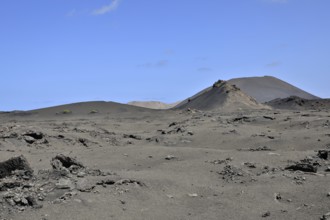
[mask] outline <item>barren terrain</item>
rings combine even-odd
[[[158,110],[110,102],[92,102],[78,103],[29,111],[0,112],[0,219],[41,219],[45,220],[58,219],[199,219],[307,219],[330,219],[330,190],[328,185],[330,178],[330,127],[329,100],[309,100],[293,96],[261,104],[238,87],[220,79],[212,86],[187,99],[172,109]]]
[[[153,110],[105,102],[90,102],[38,110],[29,112],[0,113],[1,126],[0,131],[0,161],[23,155],[33,171],[32,177],[22,176],[15,172],[1,179],[0,190],[0,219],[252,219],[319,219],[329,212],[329,179],[327,154],[330,146],[330,116],[328,110],[243,110],[224,113],[220,111],[203,111],[191,109],[173,110]],[[66,156],[76,161],[80,165],[60,163],[55,157],[59,155]],[[318,150],[326,150],[321,157]],[[299,170],[301,164],[305,166],[306,170]]]

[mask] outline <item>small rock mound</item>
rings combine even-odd
[[[60,154],[51,159],[51,165],[54,171],[53,174],[54,176],[58,175],[59,176],[66,176],[71,173],[78,174],[79,172],[80,171],[85,168],[83,164],[77,161],[76,159]]]
[[[58,155],[53,158],[52,159],[51,164],[54,169],[58,169],[59,167],[72,168],[70,167],[74,166],[81,168],[84,168],[84,165],[76,160],[76,159],[66,156],[62,155],[64,154],[59,154],[61,155]]]
[[[227,182],[242,183],[250,182],[254,180],[253,179],[250,174],[244,171],[240,168],[230,165],[226,165],[221,172],[218,172],[222,177],[223,180]]]
[[[32,177],[33,173],[33,171],[30,166],[28,162],[24,156],[22,155],[18,157],[15,157],[9,159],[9,160],[2,162],[0,162],[0,179],[13,175],[13,172],[16,171],[21,171],[22,174],[27,178],[28,178]]]
[[[17,211],[21,212],[30,208],[42,208],[44,202],[51,204],[58,204],[66,201],[79,193],[91,193],[96,187],[100,186],[104,187],[112,185],[118,189],[121,186],[126,188],[129,184],[133,187],[143,187],[146,185],[139,180],[131,179],[123,179],[113,173],[88,168],[74,158],[60,154],[51,159],[51,163],[52,169],[39,170],[35,176],[28,162],[24,156],[14,157],[6,161],[0,163],[0,219],[2,219],[1,213],[7,212],[8,213]],[[107,176],[112,176],[110,180]]]
[[[188,99],[184,101],[174,108],[179,109],[188,109],[186,108],[208,111],[215,110],[228,111],[232,111],[240,109],[269,109],[270,107],[259,103],[254,99],[243,92],[236,86],[230,84],[223,80],[219,80],[214,83],[212,87],[206,89],[200,92]]]
[[[313,100],[306,99],[296,96],[291,96],[286,98],[280,99],[275,99],[266,103],[266,104],[271,106],[274,108],[280,109],[299,110],[313,110],[328,109],[330,106],[330,99],[311,99]]]
[[[317,171],[317,167],[310,164],[302,163],[297,163],[299,164],[292,165],[285,168],[287,170],[300,171],[307,172],[316,173]]]

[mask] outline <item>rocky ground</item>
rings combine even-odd
[[[123,112],[109,113],[101,109],[97,109],[84,114],[73,111],[27,113],[17,112],[0,114],[0,219],[173,219],[330,219],[330,163],[330,115],[328,110],[262,110],[228,112],[188,110],[164,111],[145,110],[132,113]]]

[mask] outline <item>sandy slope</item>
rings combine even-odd
[[[153,109],[170,109],[180,103],[178,102],[169,104],[157,101],[133,101],[126,104],[131,105],[141,107]]]
[[[329,175],[326,171],[329,161],[317,158],[317,150],[330,148],[329,111],[299,110],[244,110],[227,112],[174,110],[158,111],[111,103],[94,102],[70,105],[27,112],[23,114],[7,113],[0,114],[0,162],[15,156],[24,155],[33,169],[36,180],[22,180],[10,176],[0,180],[0,219],[167,219],[318,219],[329,212]],[[84,170],[80,176],[74,173],[69,173],[54,179],[39,170],[53,170],[49,161],[59,153],[75,158],[90,170],[100,169],[101,173],[89,173]],[[37,193],[44,197],[38,203],[43,208],[24,206],[19,203],[11,205],[7,203],[11,194]],[[308,157],[307,163],[319,164],[317,173],[295,172],[284,168]],[[11,182],[23,181],[23,186],[6,189],[2,184],[7,181]],[[41,140],[28,138],[31,133],[40,133]],[[69,114],[60,113],[66,109],[71,110]],[[98,113],[89,113],[93,109],[98,109]]]

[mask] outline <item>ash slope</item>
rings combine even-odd
[[[141,107],[153,109],[169,109],[179,104],[178,102],[170,104],[165,103],[157,101],[133,101],[126,103],[129,105]]]
[[[261,103],[268,102],[275,99],[280,98],[286,98],[291,96],[295,96],[300,97],[306,99],[319,99],[319,97],[313,95],[286,82],[274,77],[270,76],[266,76],[262,77],[255,77],[237,78],[229,80],[228,83],[235,85],[241,89],[242,91],[251,96]]]
[[[208,88],[200,92],[176,106],[174,109],[181,109],[190,108],[199,110],[210,111],[214,110],[229,111],[233,111],[239,109],[269,109],[270,107],[259,103],[253,98],[242,92],[239,88],[224,81],[220,80],[214,84],[213,87]]]
[[[36,119],[41,118],[51,118],[56,117],[54,118],[67,117],[86,117],[86,116],[90,117],[98,115],[109,115],[114,117],[120,115],[126,115],[126,116],[138,114],[142,115],[147,114],[158,114],[158,110],[151,109],[134,106],[114,102],[96,101],[92,101],[88,102],[82,102],[62,105],[39,109],[28,111],[18,111],[5,113],[8,115],[15,116],[28,116],[36,118]]]

